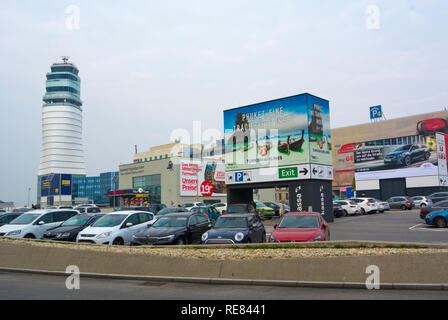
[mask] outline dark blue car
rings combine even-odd
[[[213,228],[203,234],[201,238],[201,244],[224,244],[247,243],[261,243],[266,242],[266,232],[263,224],[257,214],[233,214],[231,215],[224,215],[218,218]]]
[[[218,219],[221,215],[214,206],[196,206],[191,209],[190,212],[195,213],[200,213],[205,215],[209,217],[208,218],[214,222]]]
[[[425,220],[426,224],[435,226],[439,228],[445,228],[447,227],[448,215],[448,210],[443,210],[445,211],[432,212],[427,214],[425,218]]]

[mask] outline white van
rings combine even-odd
[[[0,227],[0,236],[19,238],[41,239],[47,230],[60,226],[63,222],[80,213],[75,210],[46,210],[35,210],[27,212],[19,216],[8,224]]]

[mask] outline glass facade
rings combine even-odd
[[[76,197],[77,198],[88,198],[88,200],[97,204],[102,204],[109,205],[111,201],[109,197],[105,196],[109,194],[109,192],[118,188],[118,172],[109,172],[107,173],[101,173],[100,176],[90,177],[84,177],[82,176],[74,177],[73,180],[72,197],[74,201]],[[117,177],[115,184],[114,179],[115,175]]]
[[[161,176],[162,175],[159,174],[155,175],[137,177],[133,177],[133,188],[136,189],[143,188],[144,191],[148,191],[149,193],[149,202],[151,203],[155,203],[160,204],[161,202]]]

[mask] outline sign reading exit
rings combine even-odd
[[[382,118],[383,116],[382,110],[382,106],[381,105],[377,105],[379,106],[370,107],[370,118],[371,120],[376,119]]]

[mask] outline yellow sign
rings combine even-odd
[[[62,180],[62,185],[66,186],[70,186],[71,182],[70,180]]]
[[[59,189],[57,187],[55,190],[55,193],[58,193],[59,191]]]
[[[149,196],[146,194],[136,194],[136,197],[139,198],[144,198]]]

